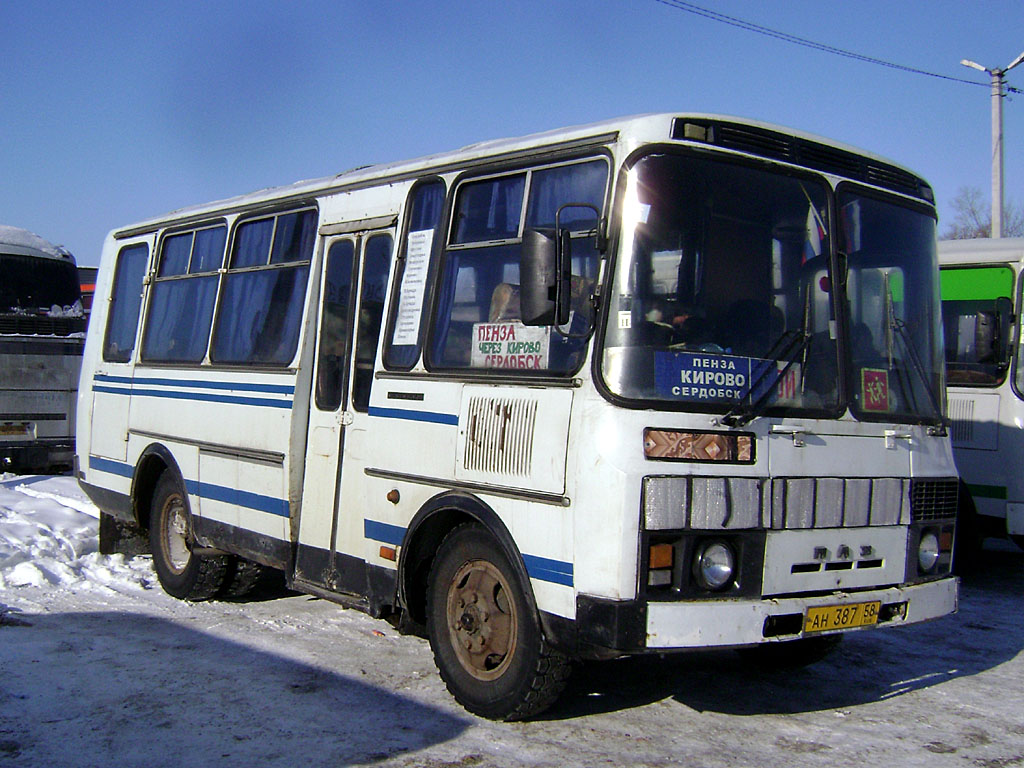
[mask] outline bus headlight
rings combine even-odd
[[[710,590],[718,590],[732,581],[735,570],[735,556],[728,544],[720,541],[713,541],[698,547],[694,561],[694,575],[699,584],[704,588]]]
[[[929,530],[922,532],[918,546],[918,565],[922,573],[928,573],[932,571],[938,561],[940,554],[940,545],[938,537],[934,531]]]

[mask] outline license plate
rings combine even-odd
[[[0,435],[7,436],[24,436],[29,434],[29,427],[25,424],[0,424]]]
[[[804,624],[804,632],[808,633],[875,625],[878,620],[880,605],[880,601],[813,607],[808,609]]]

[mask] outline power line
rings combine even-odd
[[[897,70],[970,85],[989,87],[987,83],[939,74],[916,68],[903,65],[810,40],[704,8],[682,0],[655,0],[669,7],[782,41],[854,60],[878,65]],[[1023,93],[1020,89],[1007,86],[1007,90],[1014,93]]]

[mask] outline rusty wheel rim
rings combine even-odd
[[[451,642],[461,666],[475,678],[482,681],[496,680],[507,670],[515,651],[518,625],[514,601],[509,583],[499,569],[486,560],[472,560],[458,569],[449,586],[447,600],[447,618]]]
[[[163,538],[165,545],[165,560],[168,566],[174,573],[179,575],[184,572],[188,565],[191,557],[191,552],[189,548],[189,530],[188,519],[182,499],[177,495],[172,495],[166,500],[162,516],[165,521],[163,532]]]

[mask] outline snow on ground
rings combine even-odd
[[[104,557],[98,554],[98,511],[79,488],[76,479],[69,477],[22,477],[6,474],[0,482],[0,588],[61,586],[87,590],[119,588],[147,588],[154,578],[151,569],[143,559],[127,562],[123,556]]]
[[[984,569],[964,582],[959,615],[915,627],[857,632],[830,658],[803,671],[758,670],[728,651],[581,665],[557,706],[535,722],[507,724],[479,720],[458,707],[443,688],[424,639],[400,636],[385,622],[270,584],[254,600],[187,604],[162,593],[146,557],[101,556],[97,550],[97,512],[71,478],[0,475],[0,766],[325,766],[376,765],[439,768],[470,766],[804,766],[977,766],[999,768],[1024,764],[1024,623],[1020,609],[1024,584],[1024,556],[1009,544],[990,544]]]

